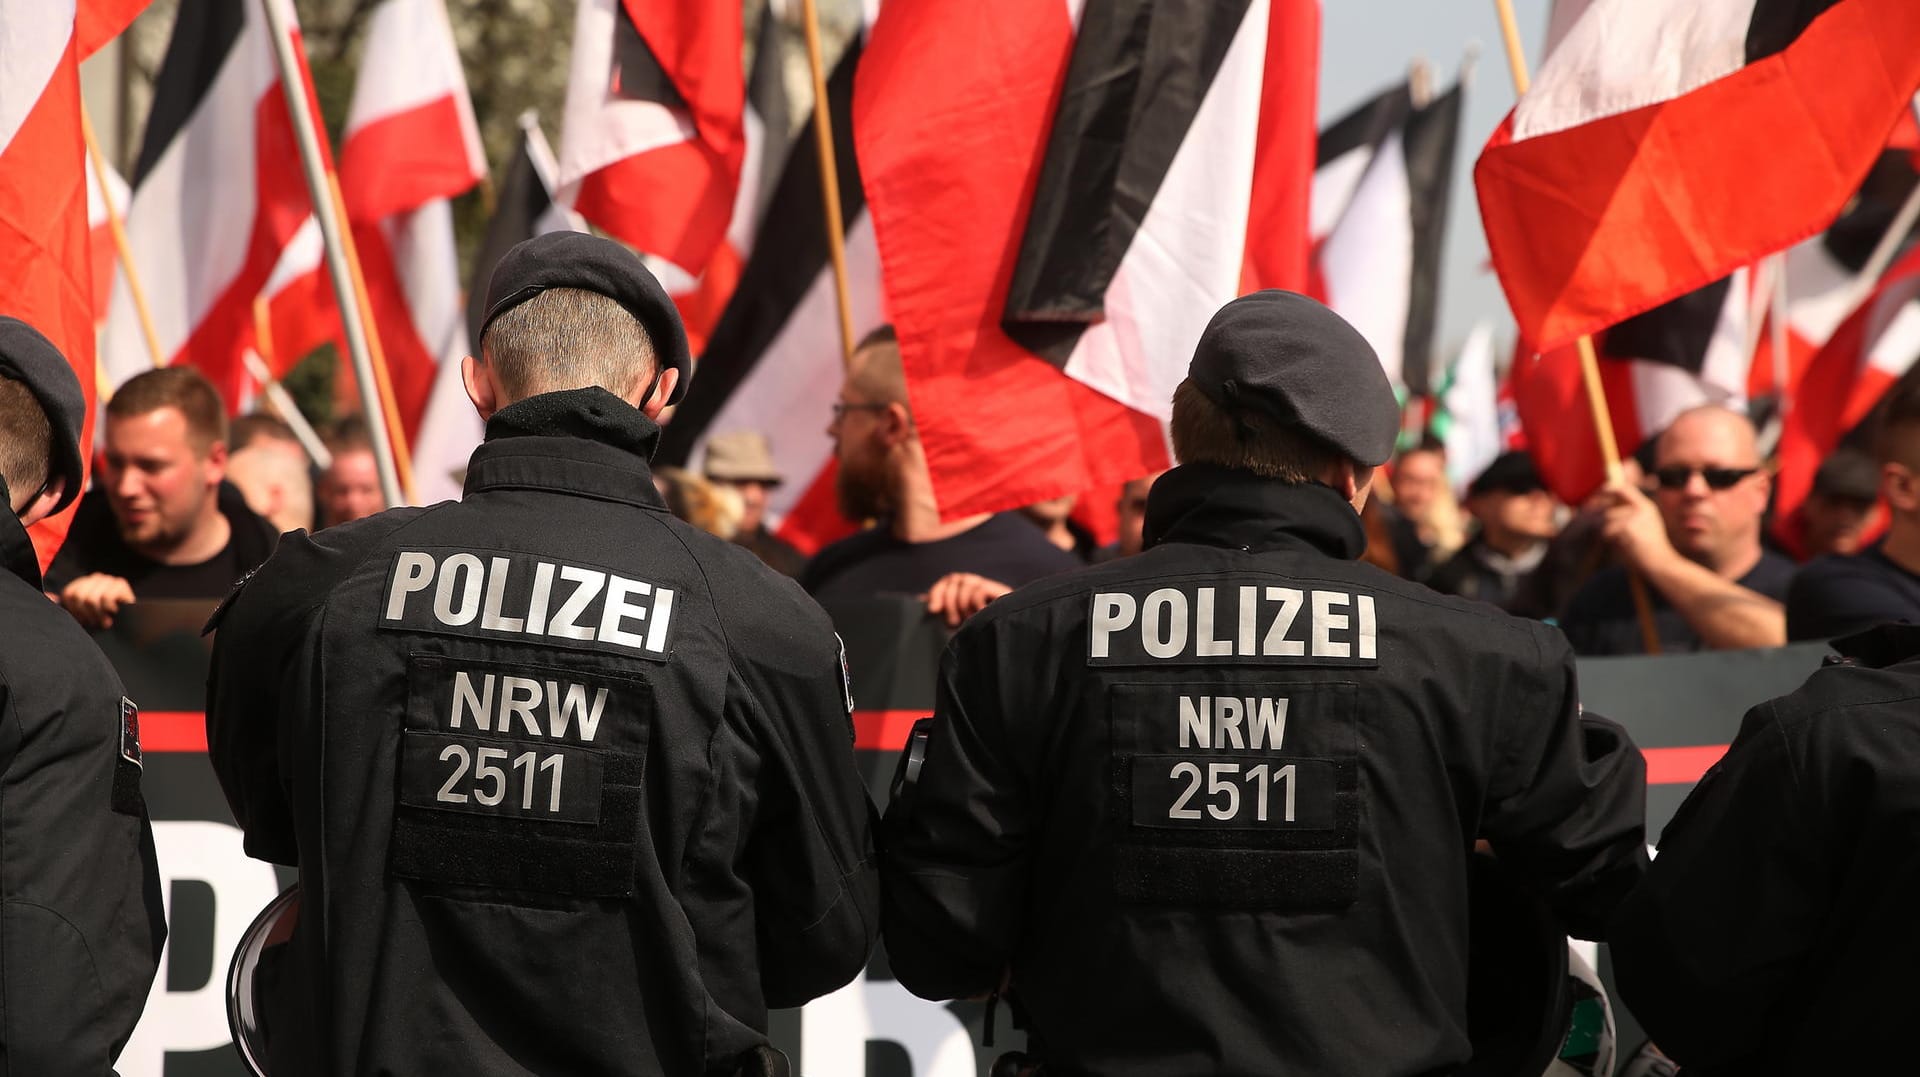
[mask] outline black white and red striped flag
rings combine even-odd
[[[1727,278],[1623,321],[1594,339],[1616,443],[1622,455],[1630,454],[1687,408],[1710,402],[1745,409],[1750,360],[1748,322],[1756,312],[1746,269],[1738,270]],[[1522,343],[1508,378],[1528,448],[1545,483],[1565,504],[1580,504],[1604,479],[1604,463],[1591,425],[1579,358],[1573,346],[1537,354]]]
[[[90,238],[90,191],[94,190],[83,138],[79,62],[125,27],[145,6],[146,0],[43,0],[0,5],[0,297],[0,311],[28,322],[55,344],[72,364],[89,404],[82,437],[83,459],[90,457],[96,378],[94,253]],[[31,534],[44,568],[64,539],[72,508],[33,527]]]
[[[386,0],[373,12],[339,157],[342,194],[354,233],[402,427],[412,447],[415,496],[425,504],[460,496],[459,473],[484,435],[483,427],[464,390],[459,367],[469,345],[450,200],[485,178],[486,164],[458,52],[442,0]]]
[[[1780,444],[1775,508],[1776,536],[1792,541],[1790,521],[1812,488],[1815,472],[1830,453],[1850,437],[1857,437],[1884,394],[1920,360],[1920,246],[1893,263],[1864,302],[1848,316],[1808,364],[1792,407],[1785,416]]]
[[[647,256],[680,307],[696,351],[739,273],[739,255],[726,242],[747,157],[743,5],[702,0],[581,0],[577,9],[571,68],[559,153],[560,197],[590,222]]]
[[[1686,4],[1649,4],[1634,0],[1593,0],[1568,27],[1527,92],[1490,140],[1474,171],[1491,254],[1524,338],[1538,348],[1555,348],[1692,290],[1811,235],[1834,218],[1870,168],[1920,80],[1920,7],[1909,0],[1699,0]]]
[[[1416,107],[1410,87],[1401,83],[1375,96],[1319,132],[1310,218],[1310,291],[1367,336],[1395,387],[1414,397],[1430,393],[1440,270],[1462,100],[1460,85],[1421,107]]]
[[[133,192],[126,223],[134,261],[147,296],[165,361],[198,366],[235,403],[248,381],[241,358],[255,337],[253,305],[312,212],[264,10],[253,0],[205,0],[181,6],[154,89],[153,104],[132,176]],[[123,273],[116,277],[103,340],[102,364],[115,385],[153,365]],[[290,25],[296,25],[289,0],[267,0],[283,7]]]
[[[1075,4],[1054,0],[927,0],[882,7],[856,82],[855,133],[885,276],[888,309],[899,334],[917,425],[943,515],[959,516],[1029,503],[1152,472],[1167,461],[1161,423],[1207,318],[1229,298],[1263,286],[1305,287],[1319,9],[1314,0],[1249,0],[1213,5]]]
[[[807,553],[853,530],[837,509],[831,441],[823,434],[843,375],[835,287],[826,235],[816,137],[811,118],[795,139],[759,215],[761,222],[737,286],[713,330],[692,385],[665,428],[657,459],[667,464],[698,465],[708,437],[741,429],[765,433],[786,476],[769,495],[768,513],[778,535]],[[878,256],[854,150],[851,117],[854,75],[862,49],[856,40],[838,61],[826,84],[842,210],[851,309],[855,338],[886,322]]]

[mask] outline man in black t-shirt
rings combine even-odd
[[[223,480],[227,458],[225,409],[216,390],[197,371],[176,367],[144,373],[126,382],[107,404],[102,432],[104,462],[95,489],[82,500],[67,541],[48,572],[47,588],[85,628],[107,628],[120,608],[136,599],[224,597],[236,582],[271,554],[277,533],[249,509],[239,491]]]
[[[1790,639],[1828,639],[1865,630],[1886,622],[1920,622],[1920,385],[1901,384],[1890,393],[1876,438],[1876,455],[1880,463],[1880,492],[1889,508],[1889,528],[1883,540],[1854,556],[1828,556],[1811,562],[1800,571],[1785,601]]]
[[[981,514],[943,522],[934,496],[930,474],[909,406],[898,342],[889,326],[868,335],[856,352],[828,429],[838,462],[837,487],[842,514],[853,520],[878,519],[877,526],[822,548],[801,574],[798,582],[821,603],[888,593],[928,596],[929,610],[955,623],[1010,589],[1083,564],[1076,556],[1051,544],[1039,528],[1017,514]]]
[[[1662,652],[1780,646],[1786,640],[1783,600],[1793,573],[1793,563],[1761,546],[1761,520],[1768,500],[1770,480],[1759,459],[1753,426],[1745,416],[1718,405],[1704,405],[1681,413],[1658,439],[1650,475],[1657,486],[1652,497],[1626,481],[1608,487],[1602,535],[1625,564],[1598,572],[1573,597],[1562,626],[1578,654],[1591,655],[1637,654],[1645,651],[1627,576],[1629,567],[1647,582]]]

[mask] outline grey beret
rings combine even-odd
[[[560,288],[584,289],[611,298],[628,310],[643,325],[663,369],[679,369],[680,379],[667,403],[677,403],[686,393],[693,371],[686,333],[676,308],[660,283],[633,252],[618,242],[582,232],[558,231],[537,236],[515,245],[497,264],[490,279],[481,333],[500,315],[545,290]]]
[[[1286,425],[1294,425],[1361,464],[1376,466],[1389,460],[1399,434],[1400,416],[1398,401],[1375,352],[1362,335],[1332,310],[1306,296],[1279,290],[1265,290],[1232,300],[1216,313],[1202,335],[1190,365],[1189,378],[1197,389],[1228,412],[1264,414]]]
[[[65,478],[65,486],[55,510],[63,509],[80,495],[84,472],[80,441],[86,414],[84,394],[72,366],[51,341],[29,324],[14,317],[0,316],[0,377],[24,383],[46,413],[52,430],[52,442],[49,478]]]

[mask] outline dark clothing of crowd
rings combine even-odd
[[[96,487],[81,498],[67,539],[49,568],[45,587],[56,594],[77,578],[98,572],[127,579],[137,599],[204,599],[224,597],[239,579],[265,561],[274,548],[279,536],[273,527],[250,509],[238,488],[223,480],[217,491],[217,507],[230,525],[231,539],[216,555],[202,562],[183,565],[161,564],[135,551],[122,539],[104,489]]]

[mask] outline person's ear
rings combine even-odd
[[[497,390],[484,363],[473,355],[467,355],[461,361],[461,374],[464,387],[469,398],[483,422],[488,421],[497,409]]]
[[[881,431],[884,442],[889,448],[903,444],[914,436],[914,428],[912,416],[905,406],[897,402],[888,404],[882,415]]]
[[[1902,464],[1890,462],[1882,465],[1881,484],[1881,493],[1893,510],[1905,514],[1910,514],[1920,510],[1920,483],[1912,471]]]
[[[216,486],[224,479],[229,456],[227,445],[224,441],[216,440],[209,445],[206,460],[209,472],[210,484]]]
[[[678,367],[671,367],[662,372],[657,385],[652,394],[641,406],[642,412],[650,419],[657,420],[668,406],[682,373]]]

